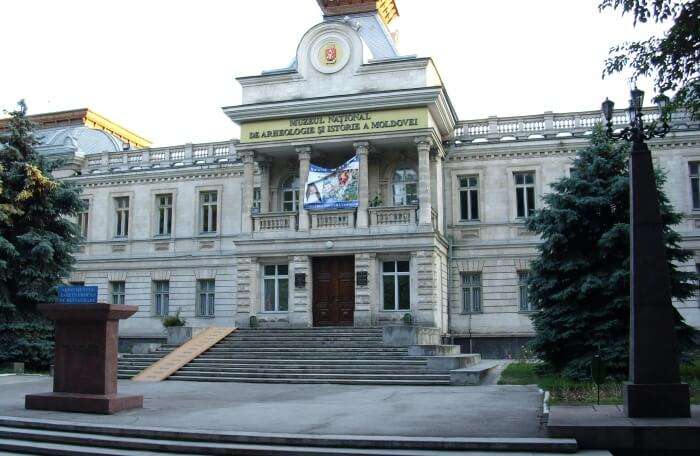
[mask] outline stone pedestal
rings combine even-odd
[[[126,319],[137,311],[137,306],[97,304],[42,304],[37,307],[40,312],[55,323],[54,392],[26,395],[25,400],[25,408],[32,409],[74,412],[110,414],[127,409],[143,407],[143,396],[117,394],[117,379],[118,323],[120,319]]]

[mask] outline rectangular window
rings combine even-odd
[[[516,196],[517,217],[522,218],[529,217],[534,212],[535,206],[535,172],[514,172]]]
[[[115,233],[115,237],[128,237],[129,229],[129,197],[118,197],[114,199],[115,203],[115,212],[116,220]]]
[[[115,281],[110,283],[111,304],[118,304],[122,305],[125,304],[125,281]]]
[[[392,311],[397,310],[410,310],[410,272],[409,261],[405,260],[396,260],[394,261],[386,261],[382,263],[382,285],[383,309]]]
[[[160,194],[156,195],[157,219],[156,234],[159,236],[170,236],[172,228],[173,208],[173,194]]]
[[[482,298],[481,273],[462,273],[462,289],[463,313],[477,313],[482,311]]]
[[[466,176],[459,178],[460,184],[460,188],[459,192],[460,196],[460,220],[479,220],[478,189],[478,176]]]
[[[529,312],[535,310],[534,305],[530,302],[528,290],[529,271],[518,271],[518,283],[519,305],[519,310],[523,312]]]
[[[699,168],[700,162],[690,162],[689,165],[690,183],[691,187],[692,207],[695,210],[700,210],[700,177]]]
[[[197,280],[197,316],[204,317],[213,317],[215,314],[215,280],[213,279]]]
[[[153,281],[153,311],[154,315],[159,316],[165,316],[169,314],[169,281]]]
[[[90,199],[83,199],[82,201],[83,205],[83,209],[78,214],[78,222],[80,233],[81,238],[85,240],[88,236],[89,211],[90,207]]]
[[[260,213],[261,211],[261,188],[256,186],[253,190],[253,213]]]
[[[284,312],[288,311],[288,298],[289,294],[288,275],[288,265],[265,265],[263,273],[263,311],[268,312]]]
[[[213,233],[217,232],[218,195],[217,191],[205,191],[200,193],[200,233]]]

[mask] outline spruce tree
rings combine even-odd
[[[51,172],[61,164],[57,161],[50,161],[36,152],[35,147],[38,143],[33,133],[34,126],[26,117],[26,107],[21,100],[18,110],[9,113],[5,131],[0,136],[0,363],[8,361],[27,362],[30,368],[46,367],[50,363],[53,352],[53,326],[37,313],[36,304],[54,300],[57,285],[70,274],[74,260],[72,256],[79,241],[79,229],[70,218],[76,216],[82,205],[77,188],[73,185],[53,179]]]
[[[533,262],[529,285],[530,296],[539,309],[531,318],[537,333],[531,347],[547,365],[567,377],[575,379],[590,379],[590,359],[597,354],[605,361],[611,374],[620,378],[626,377],[628,366],[629,309],[630,274],[629,267],[629,178],[628,166],[629,146],[626,142],[615,142],[607,138],[602,128],[597,127],[591,137],[589,146],[579,151],[569,177],[563,177],[551,185],[552,192],[544,196],[545,206],[527,220],[527,228],[541,235],[540,256]],[[666,176],[657,170],[656,176],[673,297],[682,300],[690,298],[696,289],[694,273],[679,270],[678,264],[688,261],[693,253],[680,247],[681,236],[671,228],[682,220],[682,215],[674,211],[662,188]],[[693,329],[684,323],[680,314],[676,311],[679,338],[683,347],[692,345]]]

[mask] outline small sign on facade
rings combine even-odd
[[[58,286],[58,303],[63,304],[84,304],[97,303],[98,287],[96,286]]]
[[[302,273],[296,273],[295,276],[295,288],[302,289],[306,287],[306,274]]]
[[[362,286],[364,287],[368,285],[368,271],[357,271],[356,274],[356,282],[357,286]]]

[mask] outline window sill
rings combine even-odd
[[[401,312],[407,313],[412,312],[412,309],[383,309],[380,311],[385,312],[390,312],[394,313]]]
[[[464,316],[473,315],[482,315],[483,313],[483,311],[467,312],[462,311],[461,313],[460,311],[460,315],[466,315]]]
[[[217,237],[219,234],[218,230],[217,232],[201,232],[197,234],[197,237],[202,238]]]
[[[214,315],[196,315],[195,318],[212,319],[217,317]]]
[[[115,236],[112,238],[112,242],[116,242],[114,241],[121,242],[126,242],[130,239],[126,236]]]
[[[156,234],[154,235],[153,236],[153,240],[160,241],[166,240],[170,240],[172,239],[172,235],[170,234],[164,234],[162,235]]]
[[[471,220],[459,220],[458,223],[460,225],[471,225],[480,224],[483,222],[479,219],[475,219]]]
[[[287,314],[290,312],[287,310],[283,310],[279,311],[260,311],[260,314]]]

